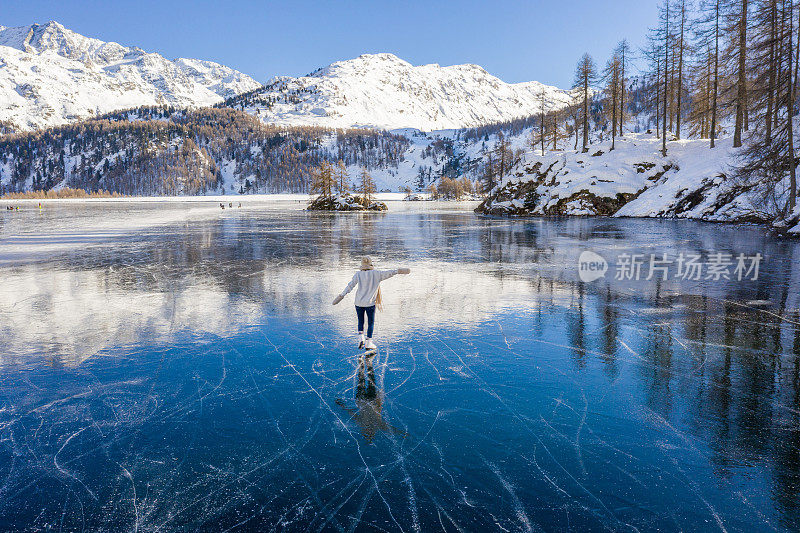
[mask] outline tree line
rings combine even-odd
[[[662,0],[657,25],[650,30],[648,46],[641,53],[647,62],[648,108],[654,120],[656,133],[661,137],[662,154],[668,154],[668,141],[681,139],[684,134],[697,138],[708,139],[710,148],[715,148],[720,135],[726,130],[732,134],[732,146],[741,149],[733,166],[733,176],[746,183],[770,183],[777,210],[785,214],[795,208],[797,189],[793,121],[797,111],[798,56],[800,43],[797,39],[800,11],[794,0],[702,0],[695,4],[688,0]],[[782,181],[789,177],[788,190],[783,190]]]
[[[548,109],[542,97],[540,108],[528,117],[458,132],[460,139],[495,138],[494,148],[488,149],[480,170],[486,189],[502,179],[519,154],[503,139],[531,129],[528,148],[544,152],[549,145],[554,150],[573,137],[573,149],[588,152],[594,139],[611,140],[611,150],[632,124],[637,130],[643,119],[646,128],[660,139],[662,155],[667,156],[670,142],[684,138],[707,139],[709,148],[715,148],[721,135],[730,135],[733,148],[739,148],[727,177],[745,186],[766,184],[767,198],[777,216],[785,216],[796,208],[797,188],[794,120],[798,110],[797,84],[800,67],[800,5],[792,0],[662,0],[659,14],[643,48],[634,52],[626,40],[620,41],[601,70],[589,53],[583,54],[576,65],[571,102],[563,108]],[[636,64],[641,74],[632,76]]]
[[[0,136],[0,164],[5,170],[0,193],[68,187],[90,191],[107,190],[130,195],[161,195],[217,193],[309,192],[313,171],[323,161],[337,161],[370,169],[396,167],[408,146],[408,138],[386,132],[360,129],[338,130],[314,127],[281,127],[265,124],[249,114],[228,108],[205,108],[189,110],[166,107],[143,107],[108,114],[101,118],[37,131]],[[226,191],[221,187],[225,182],[237,185]]]

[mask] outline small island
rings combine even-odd
[[[309,202],[307,210],[330,211],[386,211],[388,208],[386,204],[375,200],[374,195],[376,191],[375,183],[366,168],[362,168],[359,182],[351,188],[348,171],[343,161],[339,160],[336,165],[324,160],[318,167],[312,170],[311,194],[317,196]]]

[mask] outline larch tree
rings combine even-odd
[[[320,198],[330,198],[333,196],[333,192],[336,182],[333,166],[327,160],[323,160],[319,165],[319,166],[313,169],[311,175],[312,176],[311,189],[312,194],[318,194]]]
[[[735,25],[737,37],[735,44],[737,51],[737,60],[735,110],[735,120],[733,142],[734,147],[742,147],[742,132],[745,127],[745,118],[747,106],[747,38],[748,16],[748,0],[739,0],[738,13],[735,14],[737,20]],[[789,24],[793,24],[792,19]]]
[[[575,137],[573,149],[578,150],[579,135],[580,129],[579,125],[580,121],[581,103],[581,93],[573,89],[568,108],[572,123],[572,127],[575,133]]]
[[[757,132],[763,136],[762,142],[769,144],[772,139],[773,128],[777,122],[776,110],[779,106],[778,102],[779,67],[778,63],[781,56],[779,49],[780,39],[780,26],[778,14],[778,6],[779,0],[763,0],[755,5],[755,9],[753,13],[753,31],[751,35],[751,46],[752,54],[748,68],[754,75],[752,81],[752,89],[748,95],[750,99],[756,116]]]
[[[664,84],[664,78],[666,70],[663,64],[663,44],[660,34],[660,28],[650,28],[648,35],[648,45],[641,50],[643,57],[647,59],[649,66],[645,76],[645,109],[650,112],[650,119],[654,121],[656,139],[661,137],[661,130],[662,116],[661,112],[662,102],[662,87]]]
[[[790,182],[789,185],[788,212],[794,211],[796,204],[797,185],[796,174],[796,161],[793,140],[793,126],[794,110],[796,99],[796,95],[795,91],[796,83],[793,77],[793,59],[795,52],[793,45],[794,21],[794,0],[783,0],[783,4],[786,15],[786,30],[787,52],[786,56],[788,65],[786,78],[787,82],[786,95],[786,124],[785,128],[787,133],[786,154],[786,158],[789,169]]]
[[[510,172],[513,167],[521,159],[521,150],[514,150],[504,134],[500,132],[494,148],[487,152],[485,161],[482,166],[482,172],[485,192],[491,191],[496,185],[500,184],[505,176]]]
[[[713,55],[710,45],[705,44],[706,48],[705,53],[699,54],[689,69],[691,81],[690,102],[690,112],[687,117],[689,126],[689,135],[705,139],[709,138],[710,124],[712,83]]]
[[[597,74],[595,65],[593,60],[589,54],[585,53],[580,59],[576,68],[574,83],[573,88],[579,90],[581,105],[582,109],[581,116],[583,135],[582,153],[588,152],[589,138],[589,112],[591,93],[591,85],[596,80]]]
[[[561,118],[561,114],[559,110],[554,110],[551,114],[551,120],[552,144],[552,150],[555,151],[558,149],[559,131],[559,123]]]
[[[603,108],[607,118],[611,119],[611,127],[612,141],[611,150],[615,150],[615,142],[617,130],[618,112],[619,108],[618,103],[621,93],[621,60],[619,56],[615,54],[608,62],[603,72],[603,79],[605,83],[604,90],[605,101]]]
[[[497,183],[497,166],[495,162],[493,152],[488,152],[482,166],[483,190],[485,193],[489,193],[493,190]]]
[[[545,156],[545,146],[546,124],[547,101],[545,89],[541,89],[537,94],[539,113],[539,133],[541,148],[541,155]]]
[[[339,159],[335,170],[336,186],[337,192],[342,195],[348,194],[350,188],[349,185],[349,175],[346,167],[343,161]]]
[[[687,50],[686,42],[685,38],[687,30],[687,5],[686,0],[678,0],[676,7],[677,17],[677,34],[675,42],[675,50],[677,57],[677,76],[675,92],[676,93],[675,120],[675,133],[676,139],[681,139],[681,119],[683,108],[682,96],[684,91],[684,57]]]
[[[623,126],[627,115],[626,100],[626,93],[625,95],[627,81],[626,74],[626,67],[630,60],[631,49],[627,40],[623,39],[617,46],[615,54],[620,58],[620,84],[619,107],[619,113],[618,117],[619,121],[619,135],[624,136]]]
[[[376,186],[374,180],[366,169],[362,167],[360,178],[360,193],[367,208],[370,204],[371,206],[373,196],[376,192]]]
[[[693,22],[692,27],[693,38],[692,49],[698,51],[688,70],[691,78],[690,109],[688,119],[690,126],[689,135],[697,135],[701,138],[709,138],[713,149],[717,126],[717,97],[719,82],[719,48],[720,32],[721,0],[701,0],[698,16]]]
[[[769,183],[771,193],[771,206],[777,216],[784,216],[795,209],[797,197],[796,158],[794,144],[794,132],[793,121],[796,114],[796,75],[798,44],[795,38],[795,0],[765,0],[755,6],[752,42],[750,48],[753,52],[748,64],[749,70],[755,73],[750,103],[754,110],[755,122],[754,132],[739,154],[740,163],[736,169],[738,177],[753,183]],[[787,176],[789,184],[783,183]]]
[[[511,149],[510,144],[501,131],[498,136],[498,140],[493,151],[494,153],[496,163],[498,180],[501,181],[509,170],[513,163],[512,149]]]
[[[667,149],[666,145],[667,139],[667,118],[668,114],[669,82],[668,72],[669,64],[669,54],[671,37],[670,32],[670,0],[664,0],[663,10],[661,16],[663,24],[662,29],[664,61],[664,82],[662,134],[662,154],[665,158],[667,154]]]

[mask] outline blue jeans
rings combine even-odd
[[[367,338],[371,338],[373,333],[374,325],[375,309],[375,305],[367,307],[356,306],[356,310],[358,319],[358,331],[363,333],[364,329],[364,316],[366,312],[368,325]]]

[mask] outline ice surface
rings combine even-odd
[[[233,211],[195,202],[61,202],[0,215],[0,530],[312,530],[351,531],[622,530],[792,530],[800,518],[800,321],[798,303],[800,246],[764,236],[762,229],[678,221],[598,219],[518,220],[479,218],[462,208],[395,202],[388,213],[323,214],[302,212],[297,203],[254,202]],[[668,282],[578,281],[576,257],[587,248],[599,253],[760,252],[765,256],[759,280]],[[365,361],[356,356],[352,300],[330,306],[365,252],[381,267],[410,266],[413,274],[390,279],[383,284],[385,311],[377,316],[378,355]],[[81,234],[80,244],[39,249],[40,242]]]

